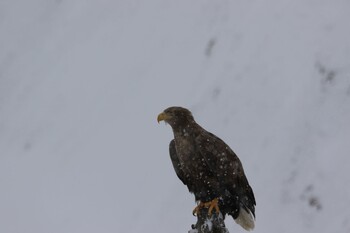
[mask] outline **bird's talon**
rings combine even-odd
[[[208,216],[211,217],[213,210],[214,208],[215,210],[215,211],[218,215],[220,212],[220,210],[218,206],[218,199],[216,198],[212,199],[214,200],[204,203],[205,208],[206,207],[209,207],[208,212]]]
[[[192,212],[193,216],[198,216],[199,213],[201,208],[205,206],[204,205],[202,202],[198,202],[200,203],[194,208]]]
[[[218,215],[220,212],[220,210],[218,206],[218,199],[216,198],[215,197],[212,201],[206,202],[205,203],[201,202],[193,209],[192,213],[194,216],[198,216],[202,208],[208,208],[208,216],[211,217],[214,208],[215,210],[215,211]]]

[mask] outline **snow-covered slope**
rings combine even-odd
[[[200,124],[226,141],[237,153],[241,159],[257,199],[257,213],[256,232],[318,232],[350,232],[350,178],[348,170],[350,149],[350,57],[349,2],[340,0],[282,1],[208,1],[82,1],[14,1],[4,0],[0,5],[0,232],[40,233],[73,232],[186,232],[196,219],[190,214],[194,205],[193,198],[174,174],[168,155],[168,143],[172,136],[170,127],[156,124],[156,115],[170,105],[180,105],[190,108]],[[227,224],[231,232],[244,232],[228,218]]]

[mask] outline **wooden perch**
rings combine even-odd
[[[202,208],[197,216],[197,223],[192,225],[192,229],[188,232],[191,233],[229,233],[228,229],[225,226],[224,220],[224,216],[221,213],[221,211],[218,215],[217,213],[213,213],[211,217],[208,216],[208,208]]]

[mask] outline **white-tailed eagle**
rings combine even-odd
[[[228,145],[222,140],[213,134],[207,131],[197,124],[189,110],[181,107],[169,107],[159,114],[157,118],[158,122],[164,121],[171,126],[174,134],[174,139],[170,141],[169,150],[171,160],[176,173],[180,180],[188,187],[189,191],[195,195],[195,200],[199,202],[198,206],[193,210],[193,214],[198,214],[201,208],[208,208],[208,215],[211,215],[213,211],[220,212],[225,216],[226,214],[232,216],[234,220],[246,230],[251,230],[254,228],[255,214],[255,207],[256,203],[253,191],[249,184],[244,172],[242,165],[238,157]]]

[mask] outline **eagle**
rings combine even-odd
[[[194,216],[198,214],[203,207],[208,209],[208,216],[211,216],[213,212],[222,213],[224,217],[227,215],[232,216],[236,223],[248,231],[254,229],[255,223],[255,207],[256,203],[253,191],[246,177],[240,160],[231,148],[222,140],[218,137],[202,128],[195,120],[191,112],[186,108],[174,106],[166,109],[158,115],[157,122],[164,121],[172,127],[174,138],[170,141],[169,148],[170,157],[175,171],[179,179],[187,186],[189,191],[194,194],[195,199],[198,204],[193,211]]]

